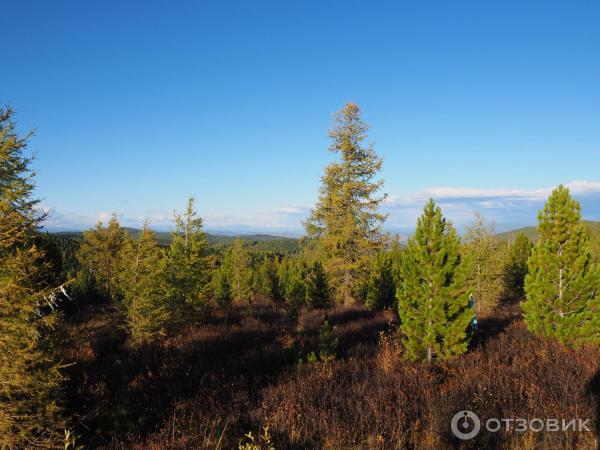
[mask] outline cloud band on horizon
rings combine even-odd
[[[389,215],[385,228],[398,232],[407,232],[413,229],[426,201],[431,197],[442,207],[444,214],[460,228],[472,221],[474,211],[478,211],[489,220],[495,222],[499,231],[510,228],[531,225],[535,223],[538,211],[543,205],[553,188],[526,189],[485,189],[458,187],[446,187],[434,186],[403,196],[390,195],[381,209]],[[252,215],[238,216],[234,214],[212,214],[204,215],[205,228],[216,231],[248,233],[263,232],[291,235],[299,235],[303,233],[301,222],[308,216],[311,206],[293,205],[270,211],[258,212]],[[104,211],[89,215],[70,213],[44,208],[51,212],[43,227],[50,230],[78,230],[92,227],[99,221],[107,221],[111,214]],[[600,220],[600,181],[577,180],[565,184],[575,198],[581,202],[583,217],[589,220]],[[123,226],[139,227],[149,217],[153,228],[164,230],[173,229],[173,214],[159,211],[147,211],[137,214],[115,211]],[[198,206],[202,216],[201,197]]]

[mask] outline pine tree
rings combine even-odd
[[[401,273],[402,280],[397,292],[403,339],[408,357],[413,360],[426,360],[430,362],[435,358],[444,359],[463,353],[467,350],[468,342],[467,329],[472,318],[472,311],[468,303],[468,296],[465,289],[466,271],[460,256],[460,241],[454,228],[443,218],[441,210],[431,199],[425,207],[423,215],[418,219],[416,232],[409,240],[407,248],[404,252]]]
[[[127,327],[134,345],[154,342],[165,333],[165,329],[169,319],[169,306],[164,294],[164,290],[161,281],[163,274],[162,254],[154,235],[146,223],[137,241],[127,235],[122,249],[120,253],[120,262],[119,283],[123,298]]]
[[[117,270],[119,254],[124,242],[124,233],[120,226],[117,218],[114,214],[110,220],[107,227],[104,227],[102,222],[99,222],[94,230],[84,231],[84,240],[77,254],[77,259],[82,268],[92,276],[95,281],[97,289],[104,297],[114,301],[118,299],[117,278]]]
[[[381,311],[386,308],[390,308],[394,306],[396,302],[396,286],[394,281],[392,257],[390,253],[382,251],[377,256],[372,267],[367,284],[367,291],[365,305],[368,309]]]
[[[593,264],[587,229],[581,218],[579,203],[570,197],[569,190],[561,185],[553,191],[543,209],[538,215],[538,224],[539,238],[528,261],[529,272],[525,279],[526,300],[522,304],[526,326],[536,334],[554,337],[565,344],[574,345],[586,342],[598,342],[600,338],[600,297],[598,292],[600,288],[600,272],[598,266]]]
[[[213,290],[217,304],[227,311],[230,309],[233,299],[229,278],[228,270],[226,266],[222,265],[214,272],[213,279]]]
[[[252,271],[251,260],[245,245],[241,238],[236,237],[228,255],[230,260],[229,265],[231,271],[230,276],[230,281],[234,300],[240,302],[248,302],[250,305],[252,301]]]
[[[403,251],[402,247],[400,243],[400,237],[397,235],[392,241],[390,246],[389,257],[391,261],[392,267],[392,275],[394,284],[396,288],[400,285],[401,279],[401,269],[402,263]],[[396,299],[394,299],[394,303],[396,303]]]
[[[207,254],[207,238],[202,229],[203,223],[194,208],[194,199],[189,197],[184,215],[176,214],[175,219],[176,227],[172,235],[171,243],[166,253],[164,276],[166,295],[169,301],[172,316],[176,322],[192,322],[201,318],[207,306],[210,284],[210,269]]]
[[[33,160],[24,154],[31,134],[21,137],[16,132],[11,109],[0,109],[0,448],[50,448],[58,445],[64,424],[60,414],[61,386],[62,379],[58,362],[56,337],[54,330],[58,318],[52,311],[45,299],[51,293],[46,257],[32,242],[38,226],[43,217],[35,211],[39,201],[33,197],[35,172],[29,167]]]
[[[371,146],[366,147],[362,145],[369,127],[361,120],[359,107],[351,102],[335,115],[336,124],[330,135],[331,140],[330,151],[340,155],[340,160],[332,163],[326,167],[322,182],[318,203],[305,224],[308,238],[317,242],[325,257],[324,262],[327,273],[331,276],[337,300],[346,303],[352,303],[360,297],[361,288],[368,272],[368,260],[384,246],[381,225],[387,217],[377,212],[386,195],[377,196],[384,182],[375,180],[382,166],[382,161],[376,154]]]
[[[338,344],[338,339],[329,323],[327,319],[325,319],[322,326],[320,330],[319,339],[319,356],[320,360],[326,363],[330,362],[334,360],[336,356]]]
[[[469,267],[467,282],[468,287],[474,298],[477,314],[488,313],[497,307],[501,300],[504,293],[504,270],[506,258],[503,245],[495,238],[493,226],[488,225],[480,215],[476,213],[474,222],[466,231],[464,248]]]
[[[527,262],[532,250],[533,245],[529,238],[523,233],[519,233],[509,248],[508,260],[505,269],[505,278],[506,286],[513,299],[522,299],[524,295],[524,283],[525,277],[528,271]]]
[[[316,261],[307,272],[304,280],[305,286],[305,303],[312,308],[326,308],[329,304],[330,294],[330,290],[326,274],[322,265],[320,262]]]
[[[593,261],[596,264],[600,264],[600,229],[599,229],[594,233],[592,233],[591,246],[592,255]]]

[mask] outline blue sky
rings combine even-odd
[[[532,223],[551,187],[568,182],[583,205],[584,217],[600,221],[600,3],[591,1],[471,2],[356,2],[347,1],[202,2],[113,1],[3,1],[0,21],[5,38],[0,76],[0,102],[15,107],[20,130],[38,129],[30,148],[38,152],[38,193],[52,213],[46,225],[50,228],[84,228],[115,211],[126,225],[138,225],[148,216],[156,228],[169,228],[173,209],[182,209],[188,195],[195,195],[207,229],[226,231],[264,231],[292,234],[301,232],[300,222],[315,201],[323,168],[330,160],[327,135],[332,113],[349,100],[361,105],[377,152],[385,158],[383,176],[388,199],[389,229],[410,230],[427,196],[438,199],[447,215],[459,225],[469,222],[475,209],[496,222],[498,230]]]

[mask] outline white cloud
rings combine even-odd
[[[532,189],[505,188],[493,189],[482,189],[458,187],[430,187],[405,196],[390,196],[384,207],[389,216],[388,224],[399,227],[412,228],[424,204],[429,198],[433,198],[442,208],[446,216],[459,226],[464,225],[472,220],[474,211],[480,211],[483,215],[499,224],[499,229],[527,225],[535,223],[537,212],[555,187],[548,187]],[[566,184],[573,196],[581,202],[584,217],[594,221],[600,219],[600,182],[577,180]]]
[[[534,189],[520,189],[516,188],[510,189],[503,188],[497,189],[485,189],[454,187],[429,187],[422,190],[403,197],[397,196],[389,196],[385,204],[393,206],[397,206],[418,204],[433,198],[439,201],[462,200],[479,200],[483,202],[487,200],[499,200],[508,206],[515,205],[511,202],[526,201],[534,201],[546,199],[550,194],[554,187],[550,187]],[[577,180],[566,184],[573,195],[595,193],[600,193],[600,182]]]
[[[236,233],[240,232],[245,233],[270,232],[285,235],[302,235],[303,228],[301,223],[308,215],[311,208],[303,206],[291,206],[277,209],[273,211],[264,211],[253,214],[240,215],[230,214],[209,214],[203,215],[204,227],[209,230]],[[43,227],[50,230],[79,230],[91,228],[98,222],[108,223],[112,214],[102,211],[88,215],[57,211],[46,207],[41,209],[49,213]],[[115,212],[122,226],[140,228],[147,219],[152,229],[160,230],[172,230],[174,226],[173,213],[167,213],[163,211],[148,211],[143,214],[133,215]]]
[[[413,229],[425,203],[430,198],[434,198],[448,218],[460,227],[472,221],[474,211],[480,211],[484,216],[498,225],[499,230],[532,224],[536,222],[536,214],[554,187],[531,189],[505,188],[484,189],[436,186],[427,188],[404,196],[389,195],[382,209],[389,215],[386,225],[389,229],[396,230],[409,231]],[[267,211],[260,211],[250,214],[203,214],[205,228],[212,231],[241,232],[253,233],[262,232],[290,235],[298,235],[303,233],[302,221],[310,214],[310,207],[302,205],[290,205]],[[592,181],[578,180],[565,184],[581,203],[584,217],[591,220],[600,220],[600,182]],[[102,211],[88,215],[52,211],[44,225],[49,229],[82,229],[91,227],[100,220],[106,222],[112,214]],[[173,228],[173,212],[149,211],[142,214],[133,215],[116,212],[123,226],[141,227],[147,218],[151,225],[154,229],[169,230]]]

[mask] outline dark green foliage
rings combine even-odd
[[[334,360],[336,356],[337,352],[338,344],[338,339],[333,329],[330,325],[327,319],[325,319],[319,333],[319,357],[321,361],[326,362],[330,362]]]
[[[527,262],[531,254],[533,245],[529,238],[524,233],[519,233],[509,248],[508,260],[505,269],[505,280],[508,293],[513,299],[521,299],[524,295],[524,281],[528,271]]]
[[[279,288],[285,302],[290,305],[296,307],[300,307],[304,301],[305,293],[303,279],[303,273],[297,259],[286,257],[279,264],[278,270]]]
[[[242,235],[240,237],[249,248],[257,252],[268,252],[283,255],[299,253],[299,239],[261,234],[257,235]],[[217,235],[207,233],[206,238],[208,246],[213,250],[218,251],[231,246],[236,238],[235,236]],[[58,232],[52,233],[52,235],[77,242],[83,242],[83,232],[78,231],[70,232]],[[162,231],[155,231],[157,242],[162,246],[169,246],[172,241],[173,233]],[[142,230],[136,228],[122,227],[123,231],[126,232],[135,239],[139,238]]]
[[[223,264],[213,273],[213,290],[216,302],[220,306],[226,310],[230,309],[233,299],[228,273],[228,269]]]
[[[288,273],[286,278],[287,282],[285,287],[284,296],[287,303],[293,307],[298,308],[304,304],[306,297],[306,286],[304,280],[305,272],[303,264],[297,261],[293,261],[287,266]]]
[[[543,209],[538,215],[539,239],[528,261],[529,272],[525,278],[526,300],[522,305],[526,324],[531,331],[537,334],[554,337],[564,343],[571,345],[600,341],[600,272],[598,266],[593,264],[588,232],[581,218],[579,203],[570,197],[569,190],[561,185],[553,191]]]
[[[280,285],[276,265],[272,258],[268,256],[265,256],[254,274],[254,290],[264,297],[277,303],[282,301],[283,297],[280,290]]]
[[[372,310],[382,310],[386,308],[392,308],[396,303],[396,284],[394,280],[392,254],[384,251],[378,254],[371,269],[367,283],[367,289],[365,306]]]
[[[307,270],[304,278],[305,288],[305,304],[313,308],[323,308],[329,305],[330,301],[330,290],[327,276],[321,263],[317,261]]]
[[[35,238],[34,243],[46,256],[48,263],[49,261],[52,280],[52,285],[59,285],[64,283],[76,276],[79,266],[76,259],[76,255],[80,245],[75,241],[59,236],[47,233],[41,233]]]
[[[308,306],[314,308],[323,308],[330,304],[331,296],[331,292],[328,277],[321,263],[316,261],[309,265],[308,263],[300,259],[284,258],[279,265],[278,271],[279,285],[285,301],[294,308],[298,308],[302,306]]]
[[[445,359],[466,352],[468,345],[467,329],[472,318],[472,312],[468,304],[468,296],[465,290],[466,271],[460,257],[460,241],[454,228],[443,217],[440,209],[431,199],[425,207],[424,213],[418,220],[416,232],[411,238],[404,253],[401,271],[402,281],[397,291],[402,334],[407,356],[413,360],[427,360],[431,362],[434,358]]]
[[[591,239],[591,245],[592,257],[595,264],[600,264],[600,229],[594,232],[593,233]]]
[[[392,274],[394,283],[396,287],[399,286],[401,279],[401,270],[403,253],[403,249],[401,245],[399,236],[396,236],[392,241],[390,247],[389,254],[392,264]]]

